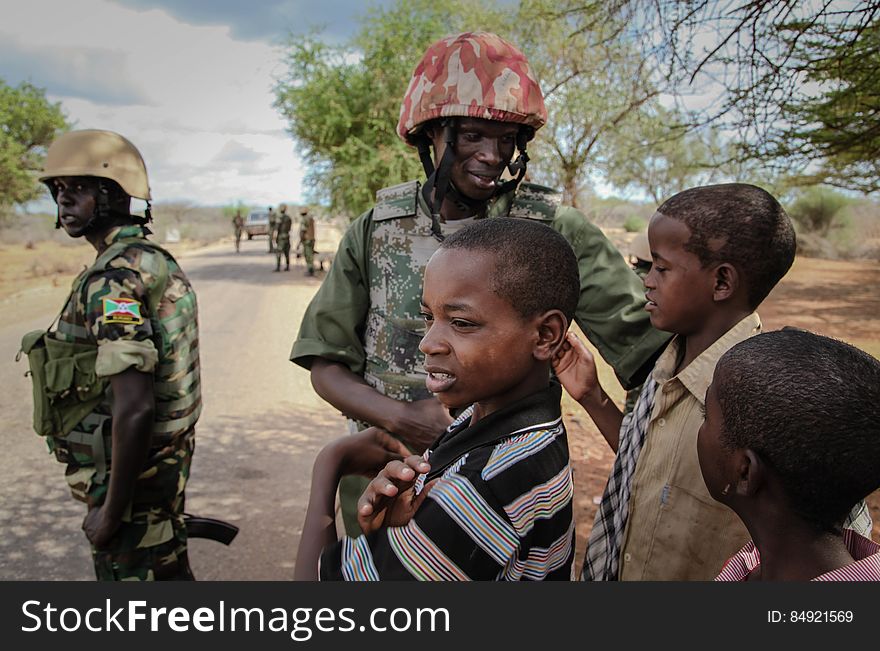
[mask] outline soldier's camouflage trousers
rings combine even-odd
[[[187,540],[184,519],[185,488],[189,475],[194,445],[193,433],[191,429],[186,435],[177,438],[162,449],[154,450],[146,469],[138,478],[132,503],[123,516],[121,525],[107,547],[98,550],[92,545],[92,553],[97,579],[103,581],[193,580],[187,554]],[[101,484],[93,483],[94,466],[71,463],[67,467],[66,478],[75,498],[88,504],[90,508],[101,505],[105,500],[108,480]]]
[[[303,240],[303,255],[306,266],[308,271],[314,271],[314,254],[315,240]]]

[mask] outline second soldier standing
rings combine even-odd
[[[301,219],[300,232],[299,236],[305,262],[307,267],[306,276],[314,276],[314,253],[316,236],[314,219],[309,213],[307,207],[302,207],[300,210]]]
[[[276,258],[276,266],[274,271],[280,271],[281,257],[284,256],[285,260],[285,271],[289,271],[290,263],[290,233],[292,225],[292,221],[290,216],[287,212],[286,204],[281,204],[279,208],[279,213],[277,225],[274,231],[274,247]]]

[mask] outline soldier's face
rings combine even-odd
[[[455,142],[455,156],[451,176],[453,182],[460,192],[471,199],[488,201],[493,195],[496,187],[495,183],[500,177],[509,163],[516,149],[516,139],[519,129],[519,125],[476,118],[461,118],[458,123]],[[441,129],[434,129],[428,134],[432,139],[438,164],[445,148]]]
[[[86,234],[94,216],[99,189],[98,180],[90,177],[57,177],[51,180],[51,189],[58,207],[60,223],[70,237],[80,237]]]
[[[448,408],[458,408],[477,403],[480,415],[486,415],[538,390],[542,378],[546,384],[546,369],[536,364],[533,354],[540,333],[537,320],[522,317],[507,300],[495,293],[490,286],[496,260],[491,254],[478,251],[440,249],[433,255],[426,268],[422,301],[422,314],[426,322],[427,331],[418,348],[425,354],[426,386]]]

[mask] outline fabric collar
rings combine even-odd
[[[145,238],[146,236],[143,225],[126,225],[124,226],[117,226],[111,229],[104,238],[104,243],[109,246],[120,239],[127,238]]]
[[[844,529],[843,534],[844,543],[855,562],[840,568],[828,572],[812,579],[814,581],[854,580],[869,580],[877,580],[880,576],[880,545],[850,529]],[[726,562],[715,581],[745,581],[750,573],[761,564],[760,554],[751,539],[744,547]]]
[[[439,475],[450,465],[470,451],[493,444],[509,437],[520,430],[534,429],[541,424],[551,425],[561,417],[561,387],[558,382],[551,380],[548,387],[532,394],[482,418],[472,425],[470,417],[457,419],[450,427],[430,448],[429,462],[431,466],[431,470],[426,479],[430,480]]]
[[[711,383],[715,367],[721,356],[735,345],[761,332],[761,322],[757,313],[753,312],[736,324],[676,375],[673,374],[683,343],[681,336],[676,335],[658,359],[652,374],[655,380],[661,386],[668,381],[677,379],[700,403],[704,404],[706,391]]]

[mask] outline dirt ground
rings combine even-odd
[[[787,325],[799,327],[848,342],[880,358],[880,293],[876,289],[880,284],[880,265],[872,261],[834,261],[798,257],[793,267],[758,310],[766,330],[775,330]],[[577,524],[577,568],[579,573],[587,538],[613,461],[613,454],[586,413],[575,403],[568,398],[563,404],[569,435],[570,449],[576,485],[575,520]],[[869,497],[868,503],[874,523],[874,539],[880,539],[880,490]],[[611,374],[609,369],[600,369],[600,378],[606,387]],[[618,388],[612,396],[618,399],[623,395]]]

